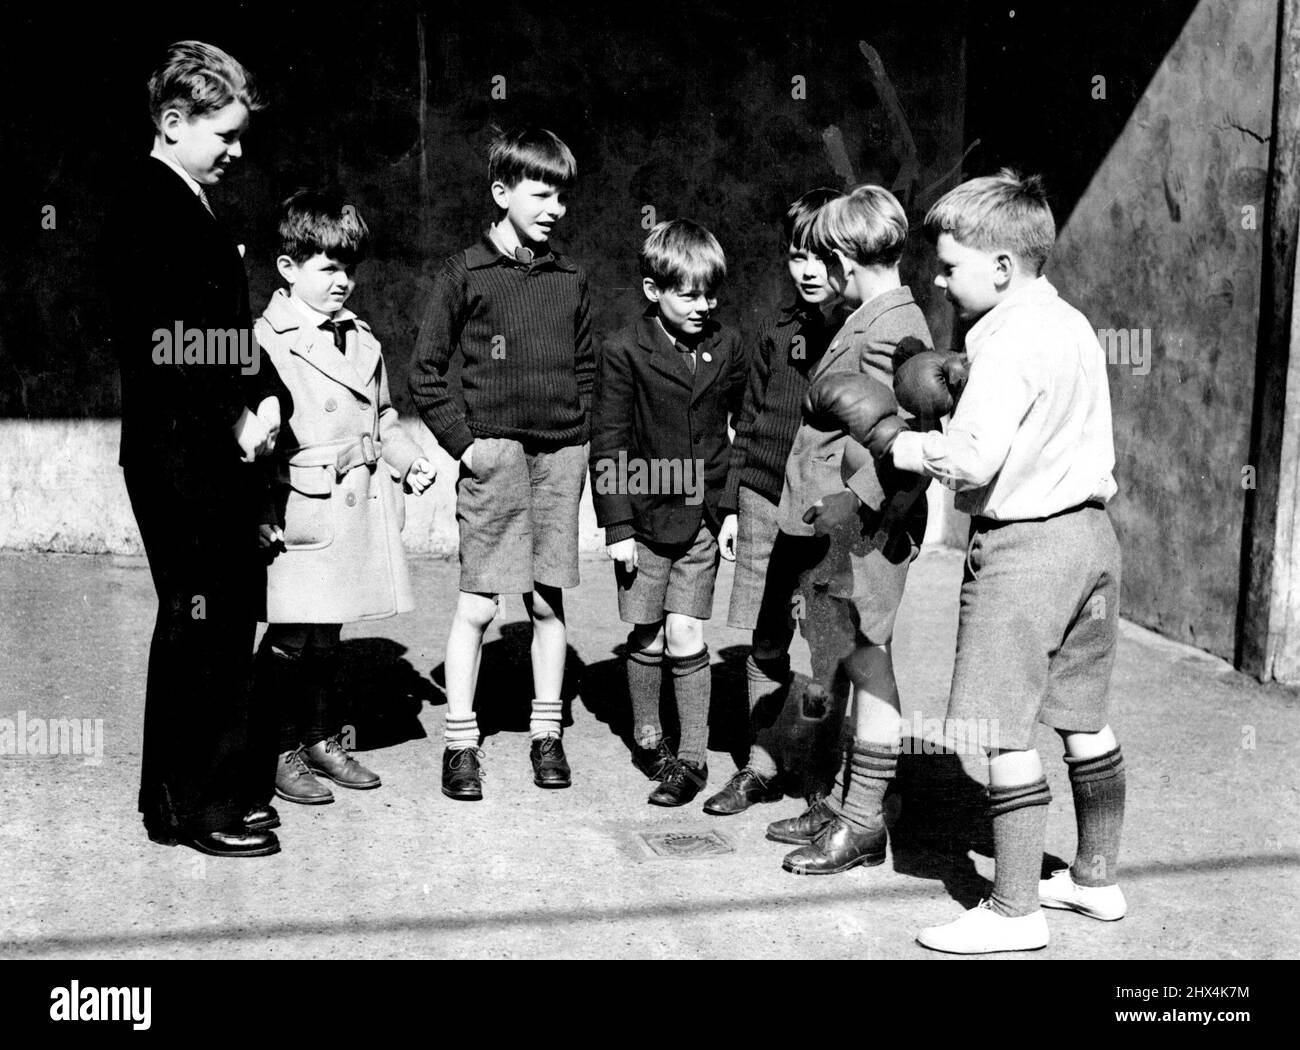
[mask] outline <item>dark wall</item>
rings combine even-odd
[[[965,6],[792,5],[775,11],[748,3],[628,5],[576,3],[537,8],[511,3],[454,7],[382,3],[337,8],[299,3],[245,7],[136,25],[102,15],[100,24],[38,24],[31,14],[14,19],[2,56],[39,86],[0,118],[8,162],[5,197],[13,209],[0,254],[0,415],[33,417],[112,416],[118,411],[116,368],[106,339],[94,263],[104,201],[112,183],[151,143],[143,85],[163,45],[193,36],[225,47],[257,74],[272,104],[253,118],[242,164],[212,196],[243,241],[256,311],[274,288],[274,203],[302,184],[335,183],[351,192],[377,237],[353,304],[374,326],[385,344],[399,406],[406,408],[405,367],[431,277],[440,259],[474,239],[490,216],[484,165],[490,125],[538,121],[568,140],[580,163],[579,183],[555,241],[589,268],[595,298],[597,334],[609,332],[640,311],[635,260],[646,205],[661,219],[688,215],[714,228],[731,263],[720,314],[748,332],[789,293],[778,242],[781,217],[789,200],[815,185],[877,180],[896,190],[915,217],[957,178],[962,148]],[[950,312],[932,291],[925,244],[917,235],[903,267],[928,309],[938,338],[947,339]],[[41,207],[56,206],[56,230],[40,229]],[[421,26],[427,102],[420,120]],[[858,48],[864,39],[880,57],[876,73]],[[505,76],[506,98],[490,98],[496,75]],[[791,97],[795,76],[806,77],[806,99]]]
[[[1114,348],[1109,368],[1120,492],[1111,507],[1124,550],[1123,616],[1230,659],[1234,651],[1254,381],[1278,5],[1272,0],[1202,0],[1104,9],[1066,2],[1053,15],[1057,39],[1071,43],[1054,53],[1042,48],[1044,23],[1033,16],[981,20],[971,27],[968,134],[982,138],[998,158],[1044,172],[1057,194],[1058,243],[1047,276],[1100,328],[1149,334],[1150,357],[1142,363]],[[997,69],[1014,70],[1033,91],[1009,91]],[[1105,76],[1105,98],[1093,98],[1093,76]]]

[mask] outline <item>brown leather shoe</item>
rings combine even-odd
[[[786,870],[796,874],[823,875],[840,873],[859,865],[874,866],[883,863],[885,859],[887,832],[883,825],[878,829],[861,830],[838,817],[823,827],[812,842],[792,852],[784,858],[782,866]]]
[[[315,777],[304,761],[302,749],[282,753],[279,757],[275,780],[275,794],[284,800],[306,805],[319,805],[334,802],[333,793]]]
[[[306,764],[312,773],[322,775],[340,786],[353,789],[373,789],[381,786],[381,778],[358,762],[342,744],[338,734],[320,741],[303,750],[303,756]]]
[[[823,798],[811,803],[803,813],[796,817],[783,819],[769,824],[766,834],[768,840],[787,844],[800,845],[809,844],[825,825],[835,819],[835,815]]]

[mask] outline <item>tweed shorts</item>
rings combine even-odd
[[[472,472],[462,464],[458,478],[456,514],[459,531],[460,591],[494,594],[522,594],[532,592],[536,584],[562,588],[576,587],[579,582],[578,534],[579,506],[587,475],[587,445],[573,445],[549,451],[529,451],[522,442],[509,438],[475,437]]]
[[[706,524],[702,524],[694,542],[678,546],[663,546],[636,539],[637,565],[630,573],[619,563],[615,564],[620,619],[630,624],[649,624],[661,622],[667,613],[676,613],[704,620],[711,618],[720,551],[716,537]]]
[[[961,593],[957,648],[948,712],[949,720],[978,719],[992,746],[1010,749],[1031,748],[1036,721],[1067,732],[1097,732],[1107,724],[1109,685],[1117,644],[1121,557],[1118,543],[1106,509],[1090,504],[1044,520],[1005,522],[973,521]]]

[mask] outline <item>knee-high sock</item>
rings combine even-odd
[[[788,654],[772,658],[756,659],[752,653],[746,659],[747,692],[750,716],[750,749],[747,766],[762,776],[771,778],[778,773],[777,764],[769,751],[757,742],[757,733],[776,724],[787,697],[790,681],[790,658]]]
[[[307,747],[336,734],[342,730],[343,716],[338,700],[336,681],[339,662],[337,648],[304,649],[302,668],[305,673],[305,685],[306,727],[303,732],[302,743]]]
[[[663,738],[663,732],[660,714],[660,703],[663,655],[659,652],[647,652],[628,645],[626,671],[633,716],[632,736],[637,745],[644,748],[655,748]]]
[[[855,740],[846,753],[846,760],[836,778],[834,790],[828,800],[829,807],[846,821],[861,830],[877,830],[884,825],[883,802],[884,796],[896,773],[898,757],[901,750]]]
[[[991,787],[989,793],[989,813],[991,817],[995,851],[995,876],[991,900],[994,911],[1009,917],[1018,917],[1030,914],[1039,908],[1038,885],[1040,879],[1050,792],[1046,780],[1040,777],[1036,782],[1012,787]]]
[[[708,645],[696,653],[685,656],[668,656],[681,730],[681,737],[677,751],[678,758],[697,767],[705,766],[707,754],[708,722],[711,688]]]
[[[1114,884],[1125,805],[1125,770],[1121,751],[1118,746],[1113,750],[1096,758],[1083,759],[1066,756],[1075,807],[1078,841],[1076,857],[1071,869],[1071,877],[1077,885],[1096,887]]]

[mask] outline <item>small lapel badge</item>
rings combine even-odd
[[[239,254],[241,258],[245,257],[246,251],[246,246],[243,244],[238,244],[237,247]]]
[[[711,362],[712,358],[709,352],[705,351],[701,355],[704,362]]]

